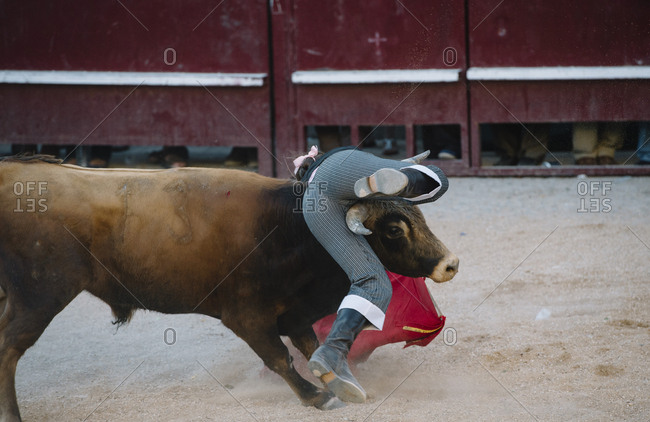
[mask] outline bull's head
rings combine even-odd
[[[439,283],[451,280],[456,274],[458,270],[459,260],[431,231],[427,225],[424,216],[418,207],[403,202],[383,201],[369,201],[362,203],[357,203],[349,209],[346,220],[349,228],[354,232],[365,236],[378,257],[388,270],[403,275],[413,277],[428,277]]]

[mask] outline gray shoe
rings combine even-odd
[[[364,198],[371,195],[378,194],[389,196],[397,196],[405,198],[414,198],[427,193],[431,192],[441,184],[417,169],[409,168],[404,168],[400,170],[389,168],[384,168],[377,171],[370,176],[359,179],[355,184],[354,188],[356,196],[360,198]]]
[[[325,343],[320,346],[313,354],[308,364],[308,368],[316,377],[320,378],[339,399],[346,402],[364,403],[367,397],[366,392],[350,371],[347,360],[347,356],[353,341],[366,324],[365,317],[353,309],[344,308],[340,310]]]
[[[357,181],[354,186],[354,190],[357,197],[364,198],[373,194],[395,195],[402,191],[408,184],[409,180],[407,176],[399,170],[391,168],[384,168],[377,171],[369,177],[362,178]]]

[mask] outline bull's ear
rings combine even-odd
[[[430,152],[430,150],[429,150],[424,151],[424,152],[412,157],[403,160],[401,161],[406,162],[414,164],[418,164],[420,163],[429,156]]]
[[[362,204],[357,203],[350,207],[346,215],[346,222],[348,227],[353,233],[366,236],[372,234],[372,231],[366,228],[363,223],[367,219],[368,215],[368,210],[366,206]]]

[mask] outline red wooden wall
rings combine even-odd
[[[360,143],[358,126],[405,125],[408,155],[414,153],[413,125],[457,123],[466,133],[467,109],[465,85],[459,77],[461,69],[465,68],[465,13],[460,1],[405,1],[382,0],[368,3],[316,2],[287,1],[276,3],[272,23],[275,34],[282,33],[274,42],[276,90],[276,121],[278,156],[288,157],[305,148],[304,126],[339,125],[351,127],[351,144]],[[362,71],[361,79],[378,76],[371,71],[394,70],[393,82],[373,83],[346,83],[351,71]],[[422,82],[419,75],[409,81],[410,71],[432,71],[433,80]],[[438,80],[447,76],[456,77],[452,82]],[[463,145],[466,151],[468,147],[465,135]],[[301,76],[312,81],[300,82]]]
[[[261,173],[286,176],[290,170],[288,159],[306,148],[304,126],[327,125],[350,126],[352,144],[360,143],[358,126],[401,125],[406,127],[407,154],[415,151],[414,132],[415,125],[452,124],[460,126],[461,158],[437,163],[451,174],[569,174],[648,173],[645,169],[617,166],[590,168],[567,166],[552,169],[480,167],[481,153],[479,125],[486,123],[514,123],[631,120],[650,121],[650,3],[644,0],[598,1],[535,0],[524,4],[497,0],[379,0],[372,2],[318,2],[299,0],[194,1],[190,2],[102,2],[25,0],[21,2],[0,1],[0,143],[32,143],[142,145],[233,145],[257,147]],[[569,71],[577,67],[587,73],[572,77]],[[560,69],[561,76],[548,73],[548,67]],[[52,82],[63,73],[70,80]]]
[[[468,35],[470,66],[468,72],[471,112],[471,138],[478,141],[473,143],[471,165],[476,168],[480,167],[479,125],[483,123],[514,123],[600,121],[647,121],[650,117],[650,3],[644,0],[598,1],[579,1],[549,0],[528,2],[524,8],[520,3],[476,0],[468,0]],[[526,169],[527,174],[572,174],[578,172],[594,174],[627,171],[647,173],[645,169],[598,168],[580,169],[565,166],[552,169]],[[586,76],[571,77],[545,74],[549,67],[561,67],[565,74],[580,66]],[[520,174],[520,169],[496,169],[482,168],[482,174]],[[512,71],[507,80],[497,75],[484,77],[487,71],[495,68]],[[627,78],[620,76],[637,68],[642,70],[640,78]],[[525,70],[541,70],[537,76],[526,76]]]
[[[263,0],[229,1],[218,3],[205,0],[186,2],[150,1],[92,2],[73,0],[57,2],[27,0],[19,2],[6,1],[0,2],[0,69],[112,72],[126,73],[134,79],[122,85],[98,82],[105,74],[90,73],[79,79],[79,84],[33,83],[0,84],[0,101],[4,108],[0,122],[0,135],[4,143],[35,143],[141,145],[236,145],[257,147],[259,151],[259,171],[266,174],[273,173],[270,109],[268,22],[267,3]],[[250,79],[236,77],[254,75],[259,86],[239,86]],[[210,81],[200,77],[203,73],[224,75],[221,79]],[[158,82],[159,73],[170,74],[170,82]],[[153,76],[139,72],[157,72]]]

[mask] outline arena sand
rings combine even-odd
[[[17,368],[17,393],[23,417],[25,421],[409,421],[485,421],[650,420],[650,179],[641,177],[600,178],[452,178],[449,192],[437,202],[422,207],[433,230],[460,258],[460,272],[452,282],[433,286],[434,297],[447,318],[446,331],[427,347],[384,346],[357,368],[358,377],[370,395],[368,402],[329,412],[303,407],[281,378],[264,370],[260,359],[219,321],[199,315],[172,316],[140,311],[128,326],[115,330],[108,307],[87,293],[82,294],[53,321],[36,345],[26,353]]]

